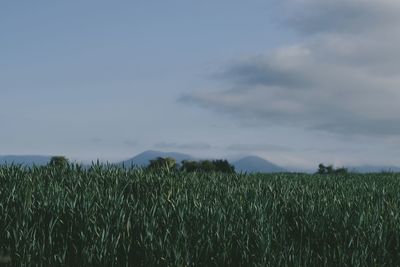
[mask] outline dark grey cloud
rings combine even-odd
[[[286,19],[283,21],[292,28],[302,33],[309,34],[332,32],[348,32],[357,33],[361,31],[369,31],[373,28],[382,27],[399,21],[398,10],[400,5],[398,1],[390,0],[338,0],[332,1],[310,0],[286,0],[285,3],[287,14]]]
[[[278,68],[271,62],[258,57],[254,57],[245,61],[243,61],[234,63],[222,72],[216,75],[217,78],[228,80],[230,82],[234,81],[238,86],[249,85],[257,86],[258,85],[267,85],[284,86],[288,88],[297,88],[310,86],[312,81],[308,79],[294,70],[292,70],[290,66],[281,66]]]
[[[297,13],[292,14],[296,20],[301,20],[304,24],[311,22],[321,25],[320,34],[307,36],[297,43],[280,47],[266,54],[239,60],[227,66],[220,77],[229,81],[228,86],[216,91],[197,91],[182,97],[180,101],[193,103],[218,112],[228,114],[246,125],[279,125],[300,127],[306,129],[351,135],[400,135],[400,55],[397,50],[400,45],[400,20],[392,17],[393,12],[400,13],[400,2],[391,1],[353,0],[324,1],[316,0],[291,0]],[[339,25],[343,23],[358,30],[351,33],[347,31],[333,31],[326,24]],[[379,22],[369,26],[370,20]],[[350,17],[356,13],[354,22]],[[304,4],[305,8],[300,8],[300,4]]]
[[[165,149],[171,149],[190,150],[207,150],[212,148],[212,146],[206,143],[202,142],[198,142],[180,143],[176,143],[172,142],[172,143],[165,142],[161,142],[156,144],[155,145],[156,148]]]

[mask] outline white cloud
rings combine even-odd
[[[400,42],[400,2],[396,1],[348,0],[322,1],[318,0],[288,0],[287,4],[289,17],[287,21],[290,28],[297,30],[305,36],[296,44],[281,47],[265,55],[238,60],[218,75],[229,82],[229,87],[218,91],[200,91],[184,96],[183,100],[197,103],[202,106],[230,114],[244,123],[256,125],[284,125],[344,134],[379,135],[400,135],[400,56],[398,49]]]

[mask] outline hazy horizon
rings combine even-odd
[[[0,122],[4,125],[0,135],[0,155],[63,155],[75,160],[89,161],[96,158],[112,161],[125,159],[147,150],[175,151],[199,157],[231,158],[247,155],[257,155],[281,166],[312,169],[320,162],[342,166],[369,164],[374,165],[400,165],[400,56],[397,50],[400,44],[400,1],[347,0],[325,1],[316,0],[224,1],[189,2],[173,0],[166,2],[142,2],[78,1],[73,1],[9,2],[0,4],[1,59],[0,64]]]

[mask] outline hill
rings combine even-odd
[[[283,172],[287,171],[283,168],[260,157],[256,156],[248,156],[232,163],[235,167],[236,172],[248,172],[252,173],[256,172],[265,173]]]
[[[246,172],[250,173],[257,172],[266,173],[281,172],[285,172],[285,169],[258,156],[248,156],[236,161],[231,162],[237,172]],[[187,154],[176,152],[166,152],[151,150],[147,150],[129,159],[118,163],[122,165],[129,166],[133,165],[143,167],[147,166],[150,160],[160,157],[170,157],[175,159],[177,163],[181,163],[184,160],[195,160],[197,159]],[[0,164],[20,164],[28,166],[37,165],[47,165],[52,156],[32,155],[7,155],[5,156],[0,156]]]
[[[371,173],[390,172],[400,172],[400,167],[394,166],[387,166],[369,165],[362,165],[360,166],[354,166],[348,167],[348,170],[352,172],[363,173]]]
[[[51,158],[50,156],[32,155],[6,155],[4,156],[0,156],[0,164],[20,164],[29,166],[36,165],[47,165]]]
[[[119,163],[128,166],[134,165],[137,166],[144,167],[148,165],[150,160],[155,159],[159,157],[170,157],[175,159],[177,163],[179,163],[183,160],[191,160],[195,159],[191,156],[186,154],[175,152],[165,152],[150,150],[149,150],[139,154],[134,157],[124,161],[123,161]]]

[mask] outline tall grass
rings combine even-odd
[[[241,174],[148,172],[141,170],[128,170],[111,166],[93,165],[89,170],[76,165],[71,165],[67,168],[4,166],[0,168],[0,259],[4,259],[3,264],[22,266],[42,265],[47,266],[400,266],[400,176],[395,173],[340,176],[317,176],[302,174],[245,175]]]

